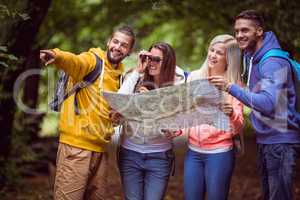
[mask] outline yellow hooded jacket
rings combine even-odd
[[[55,65],[56,67],[65,71],[70,77],[67,86],[67,90],[71,89],[75,83],[79,82],[90,72],[95,68],[96,60],[94,53],[98,55],[103,60],[104,74],[98,77],[97,80],[87,87],[80,90],[77,95],[78,105],[80,114],[76,116],[74,108],[74,100],[75,94],[68,97],[63,103],[61,108],[59,126],[60,138],[60,142],[84,149],[97,152],[104,152],[107,144],[109,143],[114,130],[108,115],[109,113],[109,106],[108,104],[101,94],[101,91],[117,91],[120,85],[119,80],[124,68],[122,64],[119,64],[115,69],[107,59],[105,52],[99,48],[93,48],[86,52],[77,55],[57,49],[52,50],[56,53]]]

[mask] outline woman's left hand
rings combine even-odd
[[[233,112],[233,108],[231,104],[229,103],[223,103],[221,106],[221,110],[227,115],[230,117],[232,116]]]
[[[111,109],[109,113],[109,117],[112,122],[113,126],[116,126],[120,124],[123,119],[123,116],[119,113],[116,111],[112,109]]]
[[[145,87],[145,86],[142,86],[138,87],[137,91],[141,93],[149,91],[150,90]]]
[[[166,138],[171,140],[172,139],[179,135],[180,131],[173,131],[164,129],[160,130],[164,133],[164,135]]]
[[[230,83],[222,76],[210,76],[209,78],[208,76],[208,81],[220,90],[228,92],[229,89],[231,85],[231,83]]]

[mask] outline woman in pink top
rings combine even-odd
[[[205,124],[195,127],[190,128],[185,130],[189,135],[188,149],[185,160],[184,167],[184,187],[186,200],[198,200],[205,199],[206,193],[208,200],[223,200],[227,199],[232,173],[234,168],[235,156],[233,148],[233,136],[239,133],[243,123],[243,107],[241,103],[230,95],[223,93],[223,102],[220,109],[230,117],[230,123],[231,131],[226,132],[218,129],[210,125]],[[234,37],[230,35],[218,35],[212,40],[208,49],[208,54],[204,63],[200,69],[192,72],[187,80],[190,81],[202,78],[209,78],[211,76],[224,76],[231,82],[240,83],[240,50]]]

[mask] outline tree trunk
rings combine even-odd
[[[1,93],[6,95],[0,97],[0,153],[4,158],[8,157],[10,150],[11,138],[13,127],[13,123],[16,110],[16,103],[14,102],[13,93],[14,84],[19,75],[26,69],[27,58],[33,47],[35,39],[38,33],[41,24],[46,15],[51,2],[51,0],[30,0],[26,1],[14,1],[14,5],[22,7],[20,8],[26,8],[21,11],[27,13],[30,18],[26,20],[22,19],[14,20],[12,25],[7,26],[9,29],[4,30],[9,33],[0,42],[0,44],[7,46],[9,53],[14,55],[19,58],[17,66],[11,66],[3,71],[3,67],[0,73],[2,77],[1,84]],[[17,7],[16,10],[20,11],[19,7]]]
[[[35,74],[30,76],[26,78],[25,83],[24,90],[23,103],[29,108],[33,110],[36,110],[38,103],[38,96],[39,84],[40,76]],[[43,118],[44,114],[45,113],[40,113],[36,112],[34,113],[24,112],[23,110],[22,118],[23,116],[23,121],[22,125],[24,128],[24,134],[28,134],[29,141],[32,142],[38,139],[39,126]],[[39,49],[33,49],[27,59],[26,70],[38,69],[42,68],[40,67],[39,58]]]

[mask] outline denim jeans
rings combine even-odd
[[[235,161],[235,155],[233,150],[227,151],[228,152],[209,154],[199,153],[189,149],[186,154],[184,166],[184,191],[186,200],[205,200],[205,193],[207,193],[207,200],[223,200],[227,199],[228,194]]]
[[[262,187],[264,200],[293,200],[293,180],[295,173],[296,160],[298,156],[298,153],[300,145],[298,144],[258,144],[258,167],[261,178]]]
[[[121,146],[119,154],[119,168],[121,176],[121,179],[126,200],[161,200],[164,198],[168,182],[174,156],[173,150],[169,150],[165,152],[151,153],[141,153],[123,148]]]

